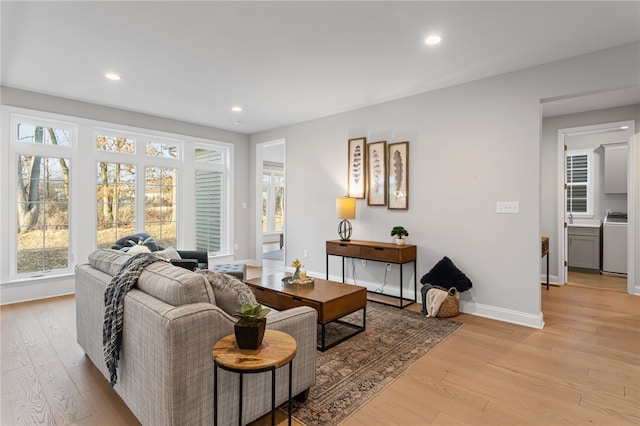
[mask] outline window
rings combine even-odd
[[[284,209],[284,175],[282,171],[271,170],[273,171],[264,170],[263,175],[263,192],[262,196],[263,204],[263,233],[267,233],[282,232]]]
[[[12,118],[11,129],[16,155],[16,255],[13,263],[14,273],[20,276],[44,275],[52,272],[69,271],[70,265],[69,208],[70,204],[71,156],[71,147],[75,132],[71,126],[58,123],[50,123],[17,116]]]
[[[153,167],[147,167],[145,175],[145,232],[154,237],[157,244],[163,247],[176,247],[176,227],[177,223],[176,219],[177,203],[176,198],[177,194],[176,187],[176,181],[177,169],[173,168]]]
[[[154,238],[157,244],[164,247],[177,245],[177,180],[181,145],[180,141],[164,140],[144,135],[126,134],[120,131],[95,129],[95,145],[98,158],[97,166],[96,196],[97,210],[97,247],[108,248],[117,240],[142,229]]]
[[[196,146],[195,151],[195,211],[196,233],[196,249],[209,251],[211,253],[229,252],[228,245],[229,239],[222,230],[231,229],[227,219],[228,201],[227,189],[228,181],[228,168],[230,152],[228,148],[222,147],[212,147]]]
[[[582,216],[584,217],[593,215],[593,190],[592,171],[593,153],[589,151],[568,151],[566,157],[566,172],[567,194],[566,200],[567,204],[566,208],[567,212],[575,216]]]
[[[136,168],[134,164],[99,162],[97,168],[97,247],[102,248],[110,248],[113,243],[119,239],[135,232],[136,190]]]
[[[136,232],[148,232],[163,246],[206,249],[215,254],[227,255],[232,253],[232,216],[233,182],[230,168],[233,163],[233,144],[159,132],[7,106],[2,107],[2,139],[5,143],[0,144],[0,169],[6,176],[0,178],[3,200],[0,218],[6,226],[1,235],[0,286],[37,299],[54,293],[72,291],[72,281],[68,278],[76,264],[84,263],[95,248],[111,247],[116,240]],[[17,288],[24,285],[29,291]]]

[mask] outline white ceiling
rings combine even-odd
[[[185,2],[153,1],[131,2],[39,2],[2,0],[2,52],[1,85],[246,133],[250,133],[295,123],[640,40],[640,2],[636,1],[447,2],[345,2],[331,1]],[[443,42],[433,48],[422,42],[433,31],[442,34]],[[103,74],[109,71],[121,73],[121,82],[106,81]],[[232,105],[242,105],[243,113],[231,112]]]

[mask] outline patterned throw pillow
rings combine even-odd
[[[256,299],[250,288],[244,283],[229,275],[220,273],[206,269],[195,271],[198,273],[203,274],[210,284],[215,296],[216,304],[218,306],[227,313],[231,315],[237,311],[243,303],[256,304]]]

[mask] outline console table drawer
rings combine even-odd
[[[392,262],[396,262],[400,260],[400,254],[399,250],[394,248],[376,247],[371,247],[367,246],[361,248],[360,253],[362,257],[367,259],[385,261]]]
[[[348,242],[343,243],[334,241],[326,241],[326,253],[334,255],[344,256],[349,257],[361,257],[361,246],[352,244]]]

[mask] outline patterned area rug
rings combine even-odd
[[[292,411],[293,417],[305,425],[337,425],[368,401],[378,392],[391,383],[419,359],[456,331],[462,324],[454,321],[436,318],[427,318],[419,313],[405,310],[369,301],[367,307],[366,330],[323,353],[318,351],[316,384],[311,388],[308,400],[304,403],[295,402]],[[347,323],[362,324],[362,312],[360,311],[343,318]],[[352,331],[335,324],[326,332],[330,336]],[[286,403],[282,408],[286,410]]]

